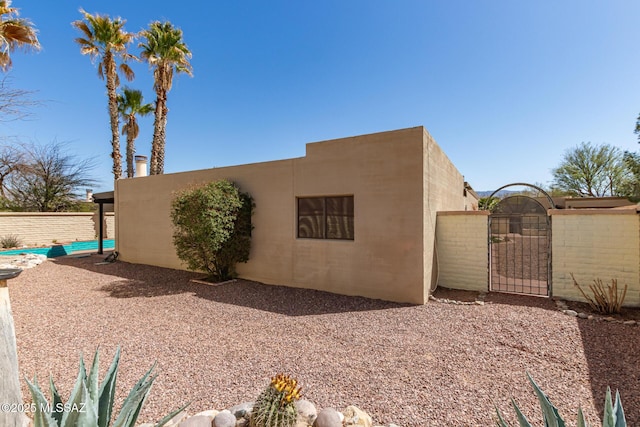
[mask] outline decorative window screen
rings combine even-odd
[[[354,240],[354,200],[353,196],[339,196],[337,197],[310,197],[298,198],[298,238],[304,238],[329,239]]]

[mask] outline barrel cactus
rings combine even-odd
[[[297,380],[285,374],[279,374],[272,378],[269,385],[259,396],[254,405],[250,418],[250,427],[292,427],[296,424],[298,413],[294,402],[299,399],[301,395],[301,389],[297,384]]]

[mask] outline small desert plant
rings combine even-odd
[[[619,313],[625,298],[628,286],[625,284],[621,294],[618,289],[617,279],[611,279],[611,285],[605,286],[603,282],[599,278],[595,279],[593,284],[589,286],[593,297],[587,295],[571,273],[574,286],[577,287],[592,308],[602,314],[610,314]]]
[[[605,398],[604,413],[602,427],[626,427],[627,425],[619,394],[616,390],[615,402],[612,401],[611,391],[608,386]],[[542,410],[544,425],[546,427],[564,427],[565,423],[560,415],[558,410],[550,401],[547,395],[540,389],[528,372],[527,376],[532,385],[537,396]],[[512,398],[512,404],[516,412],[518,422],[520,427],[533,427],[513,399]],[[589,427],[580,407],[578,413],[577,427]],[[497,426],[502,427],[510,427],[504,420],[499,410],[496,407],[497,417]]]
[[[226,180],[220,180],[184,191],[178,194],[172,202],[171,217],[174,227],[173,240],[178,257],[185,262],[190,270],[207,272],[211,278],[218,280],[226,280],[235,276],[235,265],[239,262],[248,262],[251,243],[251,220],[254,204],[250,195],[240,192],[234,184]]]
[[[0,246],[5,249],[10,248],[14,248],[20,246],[22,242],[18,236],[13,234],[11,234],[4,236],[0,237]]]
[[[51,378],[49,382],[52,402],[48,401],[41,390],[35,377],[33,383],[26,379],[33,400],[34,414],[33,427],[110,427],[111,423],[120,353],[119,347],[102,383],[98,385],[99,351],[96,350],[89,375],[87,375],[83,358],[81,356],[79,372],[77,379],[68,401],[64,404]],[[113,423],[113,427],[133,427],[146,400],[156,376],[151,376],[155,363],[135,385],[123,403],[119,414]],[[168,415],[155,425],[160,427],[167,423],[171,418],[186,408],[185,406]]]
[[[254,405],[250,418],[250,427],[292,427],[296,424],[298,413],[294,402],[300,398],[301,388],[297,386],[297,381],[287,375],[279,374],[271,379],[271,383],[260,395]]]

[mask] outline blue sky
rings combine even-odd
[[[512,182],[548,183],[565,150],[585,141],[610,144],[636,152],[639,148],[633,130],[640,108],[639,2],[635,0],[575,0],[526,2],[509,0],[451,0],[199,1],[63,0],[59,2],[14,0],[13,5],[36,25],[43,48],[38,54],[16,52],[11,76],[15,87],[36,91],[35,98],[45,101],[27,121],[0,124],[0,133],[43,143],[54,140],[69,142],[68,148],[81,157],[96,157],[96,191],[112,190],[110,137],[105,86],[88,57],[82,56],[74,40],[79,34],[70,24],[81,17],[78,8],[127,19],[126,30],[136,33],[154,20],[169,20],[183,30],[185,41],[193,53],[194,77],[177,76],[169,100],[165,173],[304,156],[305,143],[422,125],[426,127],[475,190],[491,190]],[[137,79],[128,85],[142,90],[148,103],[154,100],[151,73],[144,63],[133,64]],[[153,121],[151,117],[140,119],[141,134],[137,141],[137,154],[149,155]]]

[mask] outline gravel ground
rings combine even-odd
[[[157,360],[158,377],[139,421],[154,421],[185,402],[191,401],[190,413],[208,409],[220,409],[254,399],[277,371],[297,376],[305,396],[320,408],[356,405],[371,414],[376,424],[396,423],[401,426],[493,426],[496,405],[512,423],[516,421],[509,399],[514,396],[532,422],[541,425],[540,411],[524,371],[530,372],[567,419],[568,425],[575,426],[576,409],[581,406],[592,423],[601,416],[606,385],[620,389],[629,425],[640,426],[640,327],[568,317],[555,310],[552,300],[503,294],[488,294],[485,305],[455,305],[431,302],[421,307],[241,281],[216,287],[188,282],[193,273],[118,262],[107,265],[94,265],[102,256],[50,260],[9,282],[17,339],[21,374],[43,380],[52,374],[63,397],[68,396],[74,382],[80,353],[90,359],[98,345],[101,351],[101,372],[105,372],[118,344],[122,349],[117,395],[124,398],[137,379]],[[476,294],[439,289],[437,297],[473,300]]]

